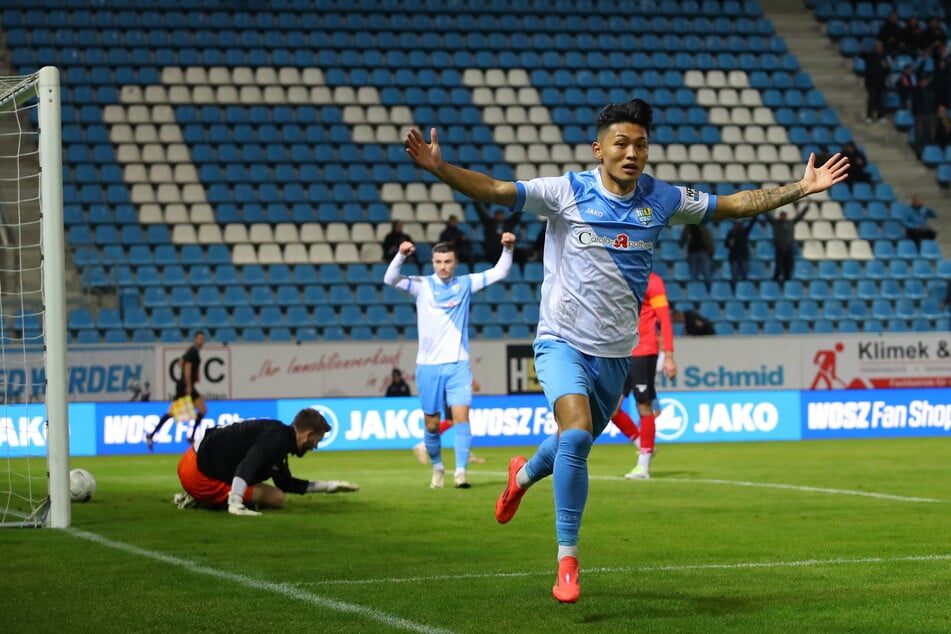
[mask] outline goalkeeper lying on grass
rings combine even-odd
[[[247,506],[247,502],[258,508],[283,508],[285,492],[301,494],[320,492],[328,493],[357,491],[358,485],[344,481],[309,481],[293,477],[288,466],[288,454],[302,457],[314,448],[331,428],[323,416],[315,409],[305,408],[296,415],[291,426],[273,419],[253,419],[227,426],[211,428],[182,456],[178,466],[178,475],[185,492],[174,495],[174,501],[179,508],[227,508],[229,513],[237,515],[261,515]],[[270,478],[275,485],[263,483]]]

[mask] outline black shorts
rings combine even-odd
[[[625,381],[624,394],[632,393],[637,403],[652,403],[656,396],[655,384],[658,355],[636,356],[632,357],[629,372]]]
[[[186,395],[186,385],[183,383],[177,383],[176,388],[175,395],[172,400],[176,400]],[[197,389],[193,387],[191,394],[193,401],[201,398],[201,396]]]

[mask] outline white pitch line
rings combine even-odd
[[[778,568],[811,567],[833,565],[853,565],[887,563],[945,561],[951,560],[951,554],[937,554],[933,555],[910,556],[887,558],[879,557],[857,558],[812,559],[808,560],[767,562],[744,562],[720,564],[695,564],[631,567],[616,567],[582,568],[583,574],[598,573],[628,573],[675,572],[701,570],[729,570]],[[426,576],[393,578],[382,578],[351,580],[334,580],[303,582],[298,585],[311,586],[334,586],[437,582],[459,580],[470,580],[492,578],[506,578],[548,576],[552,574],[550,570],[543,572],[492,573]]]
[[[671,482],[683,484],[713,484],[790,490],[837,495],[845,495],[904,502],[936,503],[941,504],[948,503],[950,500],[906,496],[854,490],[827,488],[788,484],[729,480],[723,479],[681,478],[668,478],[664,477],[651,480],[657,482]],[[589,479],[607,481],[624,481],[624,477],[616,476],[589,475]],[[501,476],[507,477],[507,473],[470,471],[470,474]]]
[[[185,569],[189,572],[211,576],[220,580],[232,582],[252,589],[269,592],[311,604],[318,607],[355,615],[383,624],[389,627],[427,634],[451,634],[451,631],[418,623],[359,605],[322,597],[300,590],[296,584],[275,583],[200,565],[188,560],[124,543],[111,540],[97,534],[71,528],[66,530],[69,534],[106,547],[140,556]]]
[[[840,489],[773,483],[738,481],[718,479],[663,478],[658,481],[665,482],[720,484],[737,486],[781,489],[840,495],[846,495],[905,502],[944,503],[949,501],[940,499],[904,496],[864,491]]]

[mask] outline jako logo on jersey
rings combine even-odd
[[[339,432],[339,424],[336,416],[333,411],[325,406],[317,404],[309,406],[313,409],[319,412],[331,426],[331,431],[323,437],[319,444],[320,447],[326,447],[332,444]]]
[[[655,421],[655,427],[656,435],[660,438],[668,441],[677,439],[687,430],[689,422],[687,411],[685,407],[677,400],[669,398],[660,398],[660,404],[661,412],[657,417]]]
[[[603,212],[597,209],[591,208],[587,208],[582,211],[583,214],[592,215],[600,218],[604,216]]]
[[[653,213],[652,208],[646,207],[648,208],[635,208],[634,212],[637,219],[643,226],[648,226],[652,223],[653,219]]]

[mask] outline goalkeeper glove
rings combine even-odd
[[[346,492],[354,492],[359,490],[359,485],[357,484],[346,481],[338,481],[334,480],[327,483],[327,493]]]
[[[229,494],[228,505],[228,513],[230,514],[244,516],[259,516],[261,513],[247,508],[245,505],[241,496],[231,493],[233,494]]]

